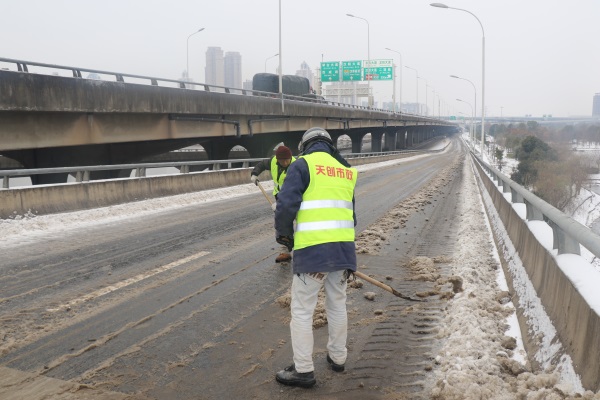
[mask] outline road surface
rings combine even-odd
[[[291,399],[303,396],[303,389],[282,386],[274,381],[275,372],[290,364],[289,307],[290,266],[273,262],[281,247],[274,242],[272,210],[258,189],[255,194],[158,213],[150,217],[133,217],[58,236],[40,238],[2,250],[0,276],[0,372],[11,381],[8,392],[29,399],[46,390],[55,398],[154,398],[159,399],[274,398]],[[318,383],[311,391],[313,398],[426,398],[430,388],[438,325],[453,285],[437,286],[431,276],[447,275],[456,235],[457,191],[460,186],[466,151],[456,138],[443,152],[407,158],[397,164],[360,172],[356,192],[359,269],[399,291],[428,301],[416,302],[405,301],[365,282],[362,287],[351,283],[348,293],[349,327],[349,354],[345,373],[337,374],[326,367],[326,324],[316,318],[315,337],[315,371]],[[366,300],[365,292],[375,292],[375,301]]]

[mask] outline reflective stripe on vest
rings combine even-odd
[[[334,242],[353,242],[355,237],[352,200],[357,177],[357,170],[353,168],[346,168],[326,152],[316,152],[302,157],[307,163],[310,176],[310,183],[303,196],[303,200],[297,215],[297,224],[294,239],[294,249],[296,250],[315,245]]]
[[[283,169],[281,175],[277,176],[278,172],[278,166],[276,157],[271,158],[271,170],[270,170],[272,178],[274,182],[273,193],[274,197],[280,191],[284,181],[287,174],[287,169]],[[290,165],[297,159],[292,156]]]
[[[296,232],[305,231],[316,230],[333,229],[350,228],[354,228],[354,221],[318,221],[316,222],[310,222],[298,223],[297,226]]]
[[[340,200],[313,200],[311,201],[303,201],[301,204],[300,210],[304,210],[318,208],[347,208],[353,211],[353,206],[351,202]]]

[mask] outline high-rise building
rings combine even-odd
[[[206,54],[205,81],[206,84],[208,84],[220,86],[224,86],[224,61],[223,52],[220,47],[208,47]]]
[[[593,105],[592,116],[595,117],[600,117],[600,93],[596,93],[593,100]]]
[[[224,59],[224,86],[232,88],[242,88],[242,73],[241,56],[239,52],[226,52]]]
[[[242,85],[242,89],[247,90],[252,90],[253,86],[253,81],[251,80],[245,80]]]
[[[361,98],[367,98],[370,89],[366,83],[360,83],[357,81],[343,81],[341,82],[331,82],[323,85],[322,95],[328,100],[347,104],[360,105]]]
[[[301,69],[296,71],[296,75],[298,76],[302,76],[308,79],[309,81],[310,87],[313,88],[314,75],[311,70],[309,66],[306,62],[302,62],[301,67]]]

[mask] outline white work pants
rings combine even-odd
[[[312,358],[314,342],[312,329],[314,311],[317,303],[319,290],[324,284],[326,299],[326,309],[328,324],[328,332],[329,336],[327,347],[330,358],[337,364],[344,364],[347,356],[347,350],[346,346],[347,334],[346,291],[347,286],[344,270],[327,273],[311,274],[294,274],[291,293],[291,321],[290,325],[293,353],[293,360],[295,364],[296,371],[303,373],[313,371],[314,367]]]

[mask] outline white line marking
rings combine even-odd
[[[80,303],[89,301],[105,295],[158,274],[170,270],[188,262],[189,262],[211,253],[210,252],[202,251],[201,252],[160,267],[143,274],[140,274],[117,283],[98,290],[73,300],[56,308],[46,310],[50,312],[54,312],[66,309]]]

